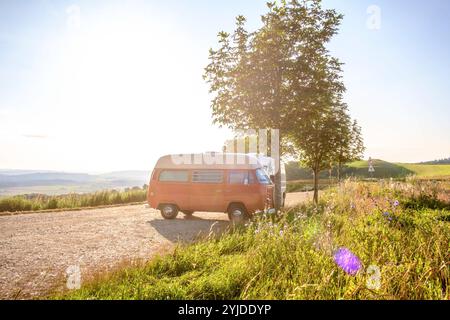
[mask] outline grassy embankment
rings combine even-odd
[[[96,192],[87,194],[72,194],[52,196],[42,195],[25,195],[2,198],[0,198],[0,212],[19,212],[45,210],[83,208],[132,203],[145,201],[147,192],[145,188],[140,188],[136,187],[122,191],[109,190]]]
[[[359,183],[347,181],[339,186],[326,191],[318,207],[308,203],[288,211],[278,217],[261,217],[250,222],[248,226],[229,231],[219,236],[212,236],[190,245],[179,245],[172,254],[159,257],[143,265],[131,265],[111,273],[98,275],[93,281],[84,284],[80,290],[68,292],[56,298],[77,299],[446,299],[450,298],[450,189],[448,185],[417,180],[405,182]],[[338,266],[336,253],[339,248],[348,248],[356,257],[353,262],[353,272],[356,258],[357,273],[353,274],[345,265]]]

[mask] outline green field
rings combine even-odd
[[[158,257],[145,264],[131,264],[111,272],[94,275],[78,290],[54,294],[53,298],[74,299],[444,299],[450,299],[450,264],[448,259],[450,238],[450,190],[444,184],[421,180],[413,182],[396,182],[394,187],[381,183],[347,182],[326,191],[318,207],[309,202],[277,216],[264,216],[254,219],[246,226],[230,230],[221,235],[212,235],[193,244],[180,245],[172,253]]]
[[[428,177],[450,177],[450,166],[449,164],[443,165],[435,165],[415,164],[398,164],[405,168],[411,171],[416,175],[419,177],[427,178]]]
[[[420,164],[396,163],[392,163],[380,160],[374,160],[373,163],[375,170],[374,176],[392,177],[397,178],[409,176],[409,175],[421,178],[446,177],[450,177],[450,165],[446,164],[442,165]],[[368,175],[368,161],[357,161],[349,164],[346,172],[366,176]]]
[[[393,178],[397,179],[401,178],[405,178],[409,176],[415,176],[419,178],[450,178],[450,164],[443,164],[439,165],[433,164],[419,164],[393,163],[381,160],[373,160],[375,172],[371,176],[368,171],[368,161],[358,161],[348,164],[342,168],[341,174],[343,178],[350,177],[367,178],[371,177],[376,178]],[[288,163],[286,168],[288,180],[301,180],[312,179],[312,172],[308,169],[299,167],[297,163]],[[327,170],[320,173],[320,179],[329,179],[329,171]],[[332,169],[332,177],[336,177],[337,175],[336,169]]]

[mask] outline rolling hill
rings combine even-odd
[[[374,159],[373,164],[375,171],[372,176],[375,178],[403,178],[409,176],[416,176],[420,178],[433,178],[450,177],[450,164],[421,164],[399,163],[393,163],[381,160]],[[371,177],[368,171],[368,161],[356,161],[345,166],[342,170],[342,177],[355,177],[366,178]],[[309,169],[299,167],[298,163],[294,162],[290,162],[286,167],[288,180],[293,180],[312,179],[312,173]],[[329,178],[329,170],[321,172],[320,178],[325,179]],[[336,176],[336,170],[333,170],[331,175]]]
[[[44,171],[30,170],[26,171],[22,170],[0,170],[0,196],[22,194],[30,194],[34,193],[51,194],[84,193],[107,189],[122,189],[137,186],[141,186],[148,183],[149,172],[145,171],[124,171],[107,173],[95,175],[82,173],[71,173]]]

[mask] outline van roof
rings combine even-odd
[[[201,154],[189,154],[167,155],[160,158],[157,162],[155,168],[170,169],[210,169],[214,170],[227,169],[257,169],[262,168],[262,166],[256,157],[251,155],[236,153],[205,153]]]

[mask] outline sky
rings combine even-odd
[[[233,134],[212,124],[208,86],[201,77],[208,62],[208,49],[217,45],[217,33],[222,30],[233,31],[235,17],[240,14],[246,15],[248,30],[255,30],[260,24],[260,15],[266,11],[265,1],[255,0],[208,1],[204,0],[151,1],[27,0],[18,1],[0,0],[0,168],[53,170],[79,172],[105,172],[119,170],[150,170],[158,158],[164,154],[221,150],[224,141]],[[345,14],[339,33],[329,45],[330,52],[345,63],[343,76],[347,90],[345,97],[352,115],[361,124],[367,150],[365,156],[397,162],[418,162],[450,156],[450,89],[450,2],[443,0],[420,1],[356,0],[324,0],[324,6]]]

